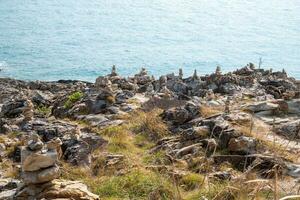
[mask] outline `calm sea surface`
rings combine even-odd
[[[249,62],[258,63],[259,57],[263,59],[262,68],[284,69],[291,75],[300,79],[300,0],[87,0],[0,0],[0,59],[1,77],[6,76],[22,79],[38,80],[78,79],[92,81],[99,75],[107,74],[114,63],[121,75],[131,75],[137,72],[141,66],[145,66],[154,76],[172,72],[177,72],[179,67],[183,67],[185,75],[190,75],[195,68],[202,74],[213,72],[217,64],[225,71],[233,70]]]

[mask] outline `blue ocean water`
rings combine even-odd
[[[183,0],[47,0],[0,0],[0,59],[1,77],[6,76],[22,79],[38,80],[78,79],[92,81],[99,75],[107,74],[114,63],[121,75],[131,75],[138,71],[141,66],[145,66],[153,75],[158,75],[173,72],[177,72],[179,67],[183,67],[185,75],[190,75],[195,68],[202,74],[213,72],[217,64],[225,71],[233,70],[250,62],[258,63],[259,57],[263,59],[262,68],[284,69],[291,75],[300,79],[300,0],[294,0]]]

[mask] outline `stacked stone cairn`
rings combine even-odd
[[[21,149],[21,176],[23,185],[18,188],[15,193],[10,199],[22,200],[26,200],[59,199],[73,199],[92,200],[96,200],[100,198],[98,196],[88,191],[87,186],[77,181],[70,181],[60,180],[56,179],[60,176],[60,170],[57,164],[59,157],[61,153],[60,147],[62,143],[59,138],[57,138],[45,144],[42,142],[37,134],[32,134],[28,141],[26,146]]]
[[[37,134],[33,134],[27,144],[27,146],[22,148],[21,152],[21,156],[22,172],[21,176],[25,184],[36,184],[48,182],[58,177],[59,177],[59,167],[57,166],[58,154],[56,149],[47,149]]]

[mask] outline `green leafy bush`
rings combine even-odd
[[[42,115],[44,116],[48,116],[51,112],[51,108],[46,106],[40,106],[37,108],[37,112]]]
[[[75,92],[71,94],[68,98],[64,105],[64,107],[68,109],[72,107],[74,104],[75,103],[80,100],[83,96],[83,93],[81,92]]]

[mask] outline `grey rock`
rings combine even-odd
[[[5,103],[2,107],[0,115],[1,116],[9,118],[13,118],[18,116],[22,113],[25,106],[25,100],[19,100],[15,101],[12,101]]]
[[[183,124],[191,120],[196,117],[200,114],[200,107],[190,102],[189,102],[183,107],[178,107],[169,109],[164,111],[162,115],[162,118],[167,121],[171,121],[174,124]]]
[[[6,191],[7,190],[11,190],[16,188],[20,185],[20,181],[19,180],[11,179],[0,179],[0,192]]]
[[[35,142],[35,141],[30,140],[28,144],[28,148],[33,151],[41,150],[42,149],[44,144],[43,143],[43,142],[39,140],[40,141]]]
[[[235,152],[246,153],[246,154],[253,153],[256,151],[256,140],[254,138],[243,136],[239,136],[241,137],[235,138],[230,139],[228,146],[229,151]]]
[[[17,190],[18,189],[14,189],[12,190],[8,190],[1,192],[0,193],[0,200],[14,200],[14,196]]]
[[[108,142],[101,137],[92,133],[82,133],[82,135],[80,139],[72,139],[64,141],[62,146],[63,154],[63,158],[68,162],[74,165],[80,165],[87,166],[91,164],[91,153],[95,150],[101,147],[106,144]]]
[[[33,95],[32,100],[35,104],[40,105],[46,106],[50,106],[54,97],[54,96],[51,92],[47,91],[40,91],[36,90]]]
[[[269,102],[261,102],[253,104],[247,106],[246,109],[251,111],[255,113],[257,112],[268,111],[273,111],[279,108],[279,106],[280,105]]]
[[[279,134],[284,136],[289,139],[293,140],[298,139],[300,139],[300,120],[295,120],[290,122],[284,123],[275,127],[275,131]]]

